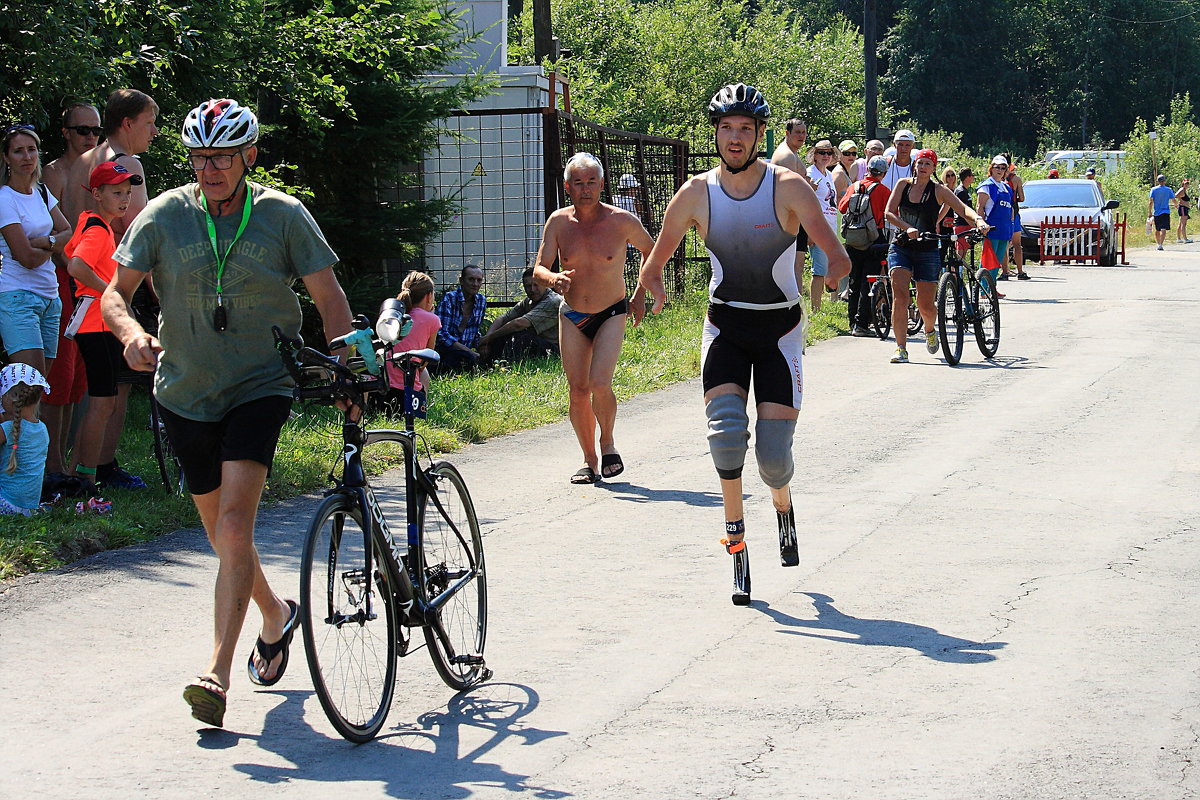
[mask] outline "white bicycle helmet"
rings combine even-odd
[[[189,148],[207,148],[232,147],[255,143],[259,132],[258,120],[250,109],[230,99],[210,99],[189,112],[182,127],[182,143]]]

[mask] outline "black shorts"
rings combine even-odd
[[[1181,219],[1185,219],[1189,218],[1190,214],[1190,207],[1186,206],[1178,206],[1178,214]]]
[[[221,464],[226,461],[251,460],[265,465],[270,469],[281,429],[290,416],[292,397],[270,396],[248,402],[232,409],[218,422],[204,422],[187,419],[161,407],[161,414],[167,435],[180,462],[189,492],[194,495],[204,495],[216,490],[221,486]]]
[[[1170,221],[1170,215],[1168,211],[1167,213],[1154,215],[1154,219],[1155,229],[1165,231],[1169,230],[1171,226]]]
[[[123,355],[123,346],[111,331],[76,333],[75,340],[84,362],[87,379],[87,392],[90,397],[114,397],[117,393],[117,376],[129,369]]]
[[[809,246],[809,238],[807,232],[801,224],[797,236],[796,250],[806,252]]]
[[[802,360],[805,332],[802,307],[798,304],[784,309],[757,310],[738,308],[723,304],[710,304],[704,325],[702,351],[702,383],[705,392],[723,384],[734,383],[749,393],[753,381],[754,403],[771,402],[800,409],[803,386]]]

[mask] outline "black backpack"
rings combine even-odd
[[[879,230],[870,201],[870,195],[879,184],[875,181],[865,186],[860,182],[857,190],[849,199],[847,210],[842,219],[841,233],[847,247],[859,250],[866,250],[878,240]]]

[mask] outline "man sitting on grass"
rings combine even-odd
[[[513,360],[541,355],[558,355],[558,319],[562,296],[551,290],[536,283],[533,278],[534,267],[529,267],[522,273],[522,282],[526,297],[509,311],[496,320],[479,340],[477,348],[483,361],[491,361],[498,357],[503,357]]]

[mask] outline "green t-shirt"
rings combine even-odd
[[[218,421],[235,406],[268,396],[289,396],[293,385],[274,347],[271,327],[276,324],[289,336],[297,336],[301,323],[301,308],[292,286],[295,280],[334,265],[338,259],[303,203],[280,192],[251,183],[252,215],[241,237],[227,258],[223,278],[223,304],[227,311],[227,330],[214,329],[217,268],[197,184],[189,184],[158,195],[136,218],[113,257],[125,267],[153,273],[154,286],[161,303],[159,339],[163,347],[155,380],[155,396],[163,406],[183,417],[199,421]],[[234,237],[243,215],[239,212],[214,218],[219,250],[223,254]]]

